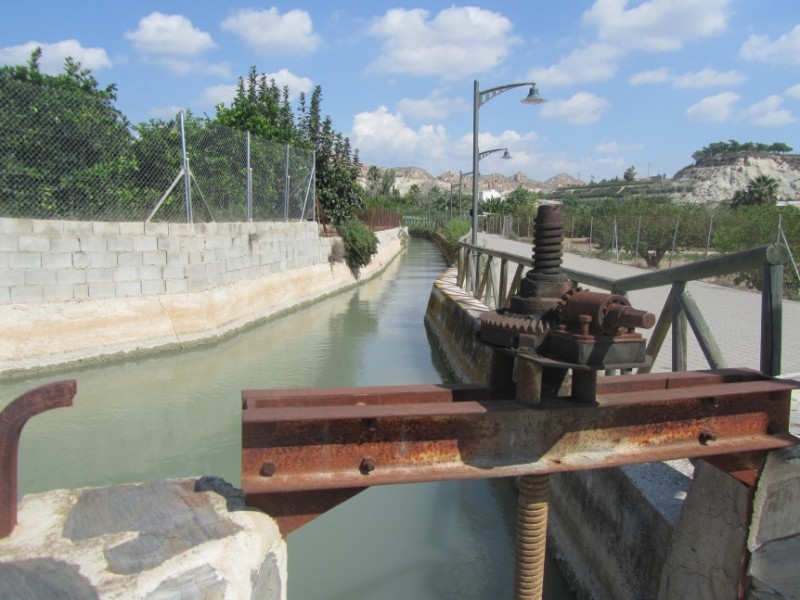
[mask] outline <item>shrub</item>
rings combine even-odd
[[[369,264],[371,257],[377,253],[377,249],[378,241],[375,235],[364,223],[357,219],[349,219],[339,224],[337,228],[345,246],[345,260],[347,264],[351,269],[356,270]]]

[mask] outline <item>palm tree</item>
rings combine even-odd
[[[743,206],[764,205],[773,205],[777,203],[780,184],[778,180],[770,176],[762,174],[750,179],[746,190],[739,190],[735,193],[732,203],[733,207]]]

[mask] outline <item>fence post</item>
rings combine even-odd
[[[575,217],[573,213],[571,221],[571,234],[569,247],[570,251],[572,250],[573,242],[575,234]],[[530,218],[529,216],[529,220],[530,222]]]
[[[183,110],[180,113],[180,123],[181,141],[184,176],[186,215],[187,223],[192,223],[191,182],[191,177],[189,163],[189,159],[187,153]]]
[[[708,258],[710,246],[710,241],[712,233],[713,223],[714,218],[712,214],[710,218],[709,228],[707,236],[707,240],[705,254],[705,258]]]
[[[589,246],[589,253],[591,254],[592,253],[592,249],[593,229],[593,216],[591,216],[590,219],[590,225]]]
[[[634,256],[634,260],[638,263],[638,259],[639,255],[638,250],[640,242],[641,223],[642,221],[641,215],[638,216],[638,222],[636,240]]]
[[[672,267],[672,261],[675,251],[678,232],[679,229],[680,215],[677,215],[676,218],[675,230],[674,231],[672,247],[670,255],[669,266]]]
[[[251,155],[251,137],[249,129],[246,133],[246,205],[247,221],[253,221],[252,193],[252,178]]]
[[[289,218],[289,199],[290,187],[289,164],[290,148],[289,144],[286,144],[285,151],[285,170],[284,193],[284,200],[285,206],[284,213],[285,221],[288,222]]]

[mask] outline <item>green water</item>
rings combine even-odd
[[[40,414],[24,428],[20,450],[20,492],[24,494],[63,487],[79,487],[200,475],[219,475],[238,486],[240,482],[240,393],[242,389],[437,383],[449,378],[426,336],[423,319],[432,284],[446,267],[437,248],[427,241],[413,240],[408,250],[378,278],[359,287],[217,343],[195,349],[62,372],[55,376],[6,381],[2,385],[2,405],[34,386],[56,379],[76,378],[79,390],[73,407]],[[512,597],[515,498],[508,481],[472,481],[373,487],[288,536],[289,560],[289,596],[290,600],[379,599],[491,599]],[[563,598],[556,573],[548,576],[548,599]]]

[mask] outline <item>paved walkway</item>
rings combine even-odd
[[[699,281],[687,283],[688,291],[699,307],[729,367],[748,367],[758,369],[760,364],[760,329],[761,297],[759,293],[730,288]],[[800,302],[783,300],[783,329],[782,374],[800,377]],[[565,267],[590,273],[599,273],[616,279],[635,275],[646,271],[640,268],[564,253],[563,263]],[[671,286],[634,291],[629,294],[630,301],[635,308],[647,310],[658,316],[661,312]],[[531,256],[531,244],[513,241],[495,235],[479,234],[478,245],[522,256]],[[710,368],[689,327],[688,342],[688,368],[693,370]],[[671,371],[671,336],[668,335],[654,365],[654,371]],[[800,430],[800,415],[796,404],[792,413],[793,429]]]

